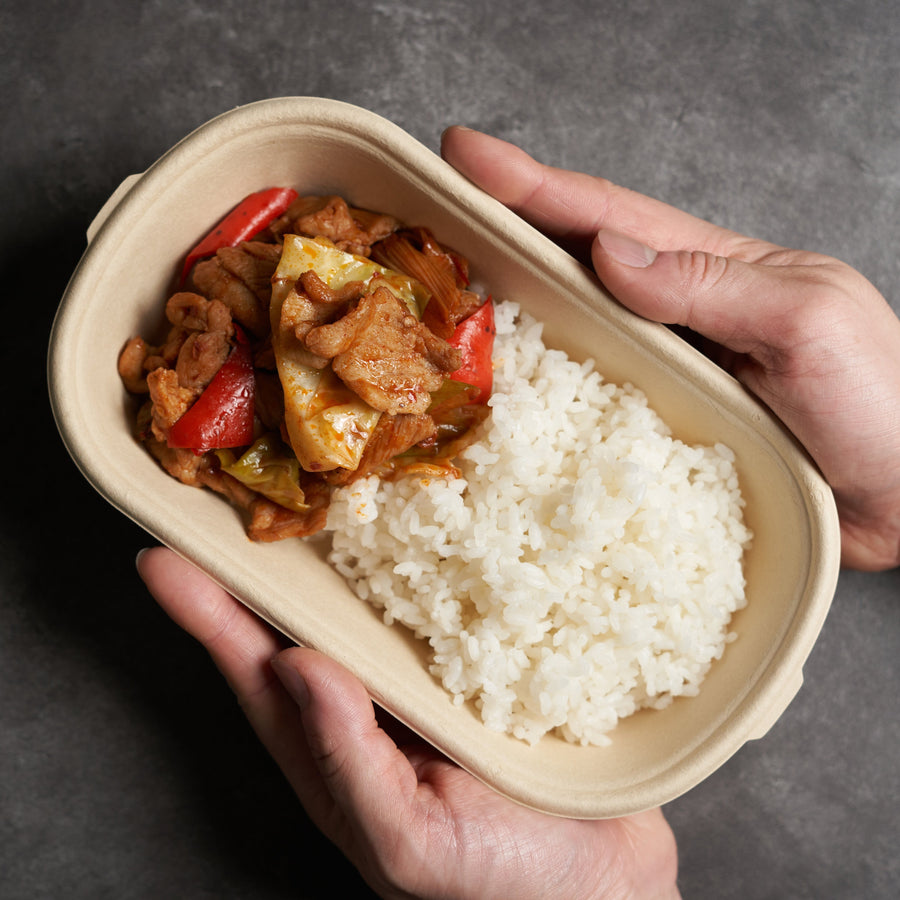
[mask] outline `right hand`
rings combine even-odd
[[[443,137],[442,154],[462,174],[548,235],[570,246],[587,248],[602,284],[624,305],[648,319],[687,327],[718,345],[716,359],[773,410],[809,451],[834,491],[841,524],[843,564],[857,569],[878,570],[900,565],[900,321],[876,288],[850,266],[824,255],[789,249],[734,233],[599,178],[544,166],[513,145],[468,129],[450,128]]]

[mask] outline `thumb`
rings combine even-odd
[[[653,249],[622,233],[604,229],[597,234],[592,249],[592,260],[597,273],[606,288],[624,305],[642,317],[667,324],[683,326],[739,354],[746,354],[765,365],[772,361],[773,352],[796,347],[797,330],[807,317],[801,314],[806,302],[815,296],[812,267],[758,264],[697,250],[666,251]]]

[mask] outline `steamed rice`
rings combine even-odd
[[[690,446],[676,439],[634,386],[605,383],[590,360],[582,365],[543,345],[539,323],[509,301],[496,307],[495,381],[491,415],[480,438],[457,460],[462,478],[366,478],[336,492],[327,519],[333,542],[330,560],[359,596],[383,610],[385,623],[402,623],[431,645],[431,671],[458,704],[473,702],[486,726],[533,743],[550,731],[573,743],[605,744],[618,720],[643,707],[664,707],[676,696],[695,694],[708,669],[734,637],[729,625],[733,612],[745,605],[742,558],[752,536],[743,522],[743,505],[732,453],[726,446]]]

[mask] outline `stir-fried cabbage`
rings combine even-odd
[[[277,437],[272,435],[263,435],[237,460],[232,452],[223,450],[217,452],[222,470],[247,486],[280,505],[298,512],[303,512],[309,509],[304,492],[299,482],[300,474],[299,462]]]
[[[419,319],[430,294],[422,285],[405,275],[383,267],[368,259],[341,251],[326,239],[289,234],[285,236],[283,252],[274,277],[271,306],[272,342],[279,376],[284,392],[286,429],[291,445],[302,467],[311,472],[332,470],[339,467],[355,469],[381,414],[344,386],[329,368],[318,369],[309,365],[307,353],[292,331],[281,324],[281,312],[284,302],[300,275],[311,270],[330,288],[339,289],[351,281],[369,282],[376,273],[381,276],[379,283],[390,288]]]

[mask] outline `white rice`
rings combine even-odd
[[[666,707],[676,695],[694,695],[710,666],[735,636],[728,627],[733,612],[745,605],[742,557],[751,537],[742,517],[743,504],[731,451],[726,446],[690,446],[676,439],[634,386],[607,384],[590,363],[578,364],[542,343],[541,326],[510,301],[496,305],[495,388],[482,438],[458,460],[462,478],[365,479],[335,493],[327,522],[334,542],[330,560],[360,597],[383,609],[386,624],[402,623],[432,646],[431,670],[458,704],[473,701],[487,727],[533,743],[550,730],[572,743],[605,744],[618,720],[643,707]]]

